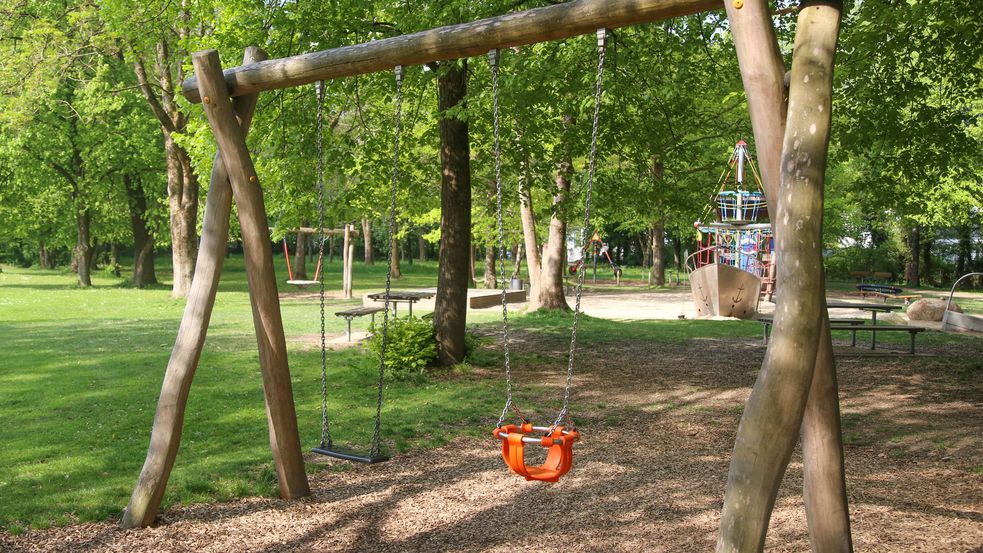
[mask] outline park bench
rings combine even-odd
[[[770,332],[770,328],[774,323],[773,317],[769,316],[760,316],[755,319],[763,325],[763,344],[767,345],[769,340]],[[864,320],[845,318],[837,318],[835,319],[830,319],[830,324],[845,325],[864,325]],[[856,345],[854,334],[854,341],[852,345]]]
[[[348,341],[351,342],[351,324],[354,319],[360,317],[367,315],[370,315],[372,324],[374,324],[374,314],[380,312],[385,309],[384,307],[362,306],[334,312],[336,316],[345,318],[347,325],[347,333]]]

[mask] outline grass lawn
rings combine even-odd
[[[72,273],[3,267],[0,283],[0,444],[0,529],[19,534],[27,525],[35,528],[119,517],[144,460],[157,397],[185,301],[172,299],[166,285],[144,291],[126,288],[123,279],[97,274],[92,289],[78,289]],[[268,440],[260,376],[242,258],[235,255],[227,260],[206,344],[190,396],[181,447],[163,505],[220,501],[238,497],[277,494]],[[387,382],[383,415],[383,439],[395,452],[439,446],[460,435],[488,436],[504,401],[500,350],[483,347],[468,366],[426,378]],[[335,441],[366,445],[372,430],[376,361],[361,348],[328,352],[330,400]],[[618,362],[631,363],[632,341],[685,343],[693,339],[753,338],[760,334],[755,322],[725,323],[710,321],[637,321],[628,323],[585,318],[578,337],[582,348],[613,347],[625,354]],[[319,352],[289,338],[318,332],[319,318],[316,299],[292,299],[281,302],[303,447],[316,446],[320,435],[320,377]],[[531,314],[514,317],[516,327],[551,347],[524,349],[515,362],[547,365],[562,373],[567,361],[550,351],[561,350],[569,334],[569,314]],[[397,289],[435,286],[436,263],[405,264]],[[360,292],[382,289],[385,267],[356,265],[354,288]],[[498,311],[469,315],[482,334],[492,334]],[[326,266],[327,288],[341,289],[341,263]],[[534,381],[518,385],[519,399],[538,397],[542,391]],[[344,322],[328,315],[328,333],[342,333]],[[963,338],[934,334],[923,338],[930,343]],[[559,406],[541,405],[544,419]],[[331,301],[329,311],[355,302]],[[311,473],[324,468],[311,464]],[[167,274],[165,260],[159,274]]]

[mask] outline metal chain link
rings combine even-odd
[[[582,239],[586,239],[590,224],[591,203],[595,169],[597,142],[599,130],[599,120],[601,104],[603,67],[605,59],[606,47],[606,29],[598,29],[597,34],[597,40],[599,52],[596,83],[593,121],[585,197],[585,206]],[[569,402],[572,386],[578,326],[581,308],[581,302],[585,270],[579,270],[578,275],[574,315],[571,332],[567,374],[562,407],[550,430],[549,434],[565,420],[569,418]]]
[[[319,260],[323,258],[325,247],[324,221],[325,211],[324,201],[325,197],[323,144],[323,115],[324,81],[317,81],[315,87],[317,101],[316,116],[316,147],[317,159],[316,172],[318,191],[318,230],[321,234],[319,248]],[[320,448],[332,448],[332,442],[327,405],[326,343],[325,322],[325,294],[324,271],[321,271],[318,278],[319,288],[320,322],[321,369],[322,417],[322,430]]]
[[[378,456],[380,452],[381,410],[382,406],[388,335],[392,269],[393,244],[395,240],[395,234],[400,141],[401,131],[401,116],[403,91],[402,86],[405,73],[402,65],[395,67],[396,88],[395,109],[395,119],[392,175],[390,193],[390,206],[388,222],[387,272],[386,276],[384,313],[378,377],[378,386],[377,405],[371,449],[371,456]]]
[[[510,345],[508,321],[505,258],[504,226],[503,217],[503,190],[501,174],[500,122],[499,105],[499,49],[493,49],[488,55],[492,78],[493,121],[497,221],[500,274],[502,290],[501,298],[502,302],[502,327],[504,346],[504,362],[506,377],[506,402],[496,426],[501,427],[508,413],[509,409],[513,407],[512,398],[512,378],[510,360]]]

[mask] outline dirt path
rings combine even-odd
[[[197,553],[239,551],[624,551],[705,552],[713,549],[729,457],[739,417],[764,351],[752,340],[693,339],[684,345],[632,344],[630,361],[623,356],[628,344],[614,343],[586,350],[575,398],[584,441],[576,446],[575,468],[558,485],[528,483],[506,472],[494,440],[459,439],[439,449],[417,452],[378,466],[346,466],[341,471],[324,471],[312,477],[313,498],[291,503],[257,497],[224,504],[176,508],[164,514],[158,528],[122,532],[113,523],[87,524],[34,532],[20,537],[0,536],[0,551],[193,551]],[[895,552],[927,551],[978,552],[983,544],[983,445],[983,389],[979,366],[954,365],[949,358],[860,358],[839,360],[848,476],[855,544],[858,551]],[[778,498],[766,550],[778,552],[809,551],[801,499],[801,459],[796,453]],[[517,354],[562,346],[522,335],[516,343]],[[550,400],[556,400],[561,376],[519,373],[519,379],[545,376]],[[983,350],[977,342],[943,355],[982,356]]]

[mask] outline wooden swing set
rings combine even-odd
[[[783,134],[794,132],[816,137],[804,147],[822,156],[822,163],[790,157],[787,170],[805,172],[810,187],[825,168],[825,146],[814,141],[828,138],[828,110],[817,118],[814,107],[794,103],[797,94],[807,94],[795,79],[797,67],[813,78],[811,97],[828,107],[830,83],[823,72],[831,69],[839,11],[835,23],[799,31],[808,45],[794,62],[787,114],[784,108],[785,76],[766,2],[758,0],[697,0],[579,0],[360,44],[272,60],[260,48],[246,47],[242,65],[224,70],[215,49],[193,54],[195,75],[182,83],[182,92],[190,102],[202,104],[218,148],[211,175],[195,275],[160,394],[147,457],[121,523],[127,527],[144,527],[154,523],[179,446],[188,395],[205,339],[224,258],[233,196],[237,204],[262,377],[271,446],[281,497],[292,500],[310,494],[299,437],[263,193],[245,140],[260,92],[432,62],[482,55],[488,52],[726,8],[743,77],[767,194],[777,198],[779,175],[785,176]],[[548,429],[561,431],[549,439],[525,436],[538,427],[501,427],[503,455],[515,471],[546,480],[569,469],[569,447],[578,437],[575,430],[562,429],[560,420]],[[751,416],[749,432],[787,435],[789,426],[803,424],[805,438],[813,422],[808,411],[804,423],[797,402],[804,403],[810,389],[808,376],[799,378],[795,394],[782,396],[782,416],[774,416],[777,403],[750,402],[744,418]],[[748,490],[771,489],[770,475],[781,463],[751,469],[736,475],[735,494],[753,500],[755,517],[767,510],[768,495]],[[528,470],[520,458],[523,443],[532,439],[551,449],[554,465]],[[788,285],[779,301],[799,301],[795,290],[821,288],[798,272],[798,262],[786,270]],[[775,203],[779,209],[816,214],[817,206],[811,191]],[[812,350],[801,350],[799,374],[820,364]],[[832,395],[822,391],[822,402],[831,401],[838,421],[834,382]],[[785,322],[788,334],[805,332],[798,323]],[[722,527],[732,523],[733,515],[725,504]],[[772,343],[777,352],[790,338],[778,337]],[[745,533],[755,539],[767,522]],[[798,256],[814,254],[791,251],[785,265]],[[745,453],[739,446],[734,455],[739,461]],[[774,449],[766,459],[782,457]],[[792,448],[782,440],[775,448]],[[811,298],[802,309],[811,313]],[[777,336],[784,322],[776,320]],[[789,386],[786,379],[772,386]]]

